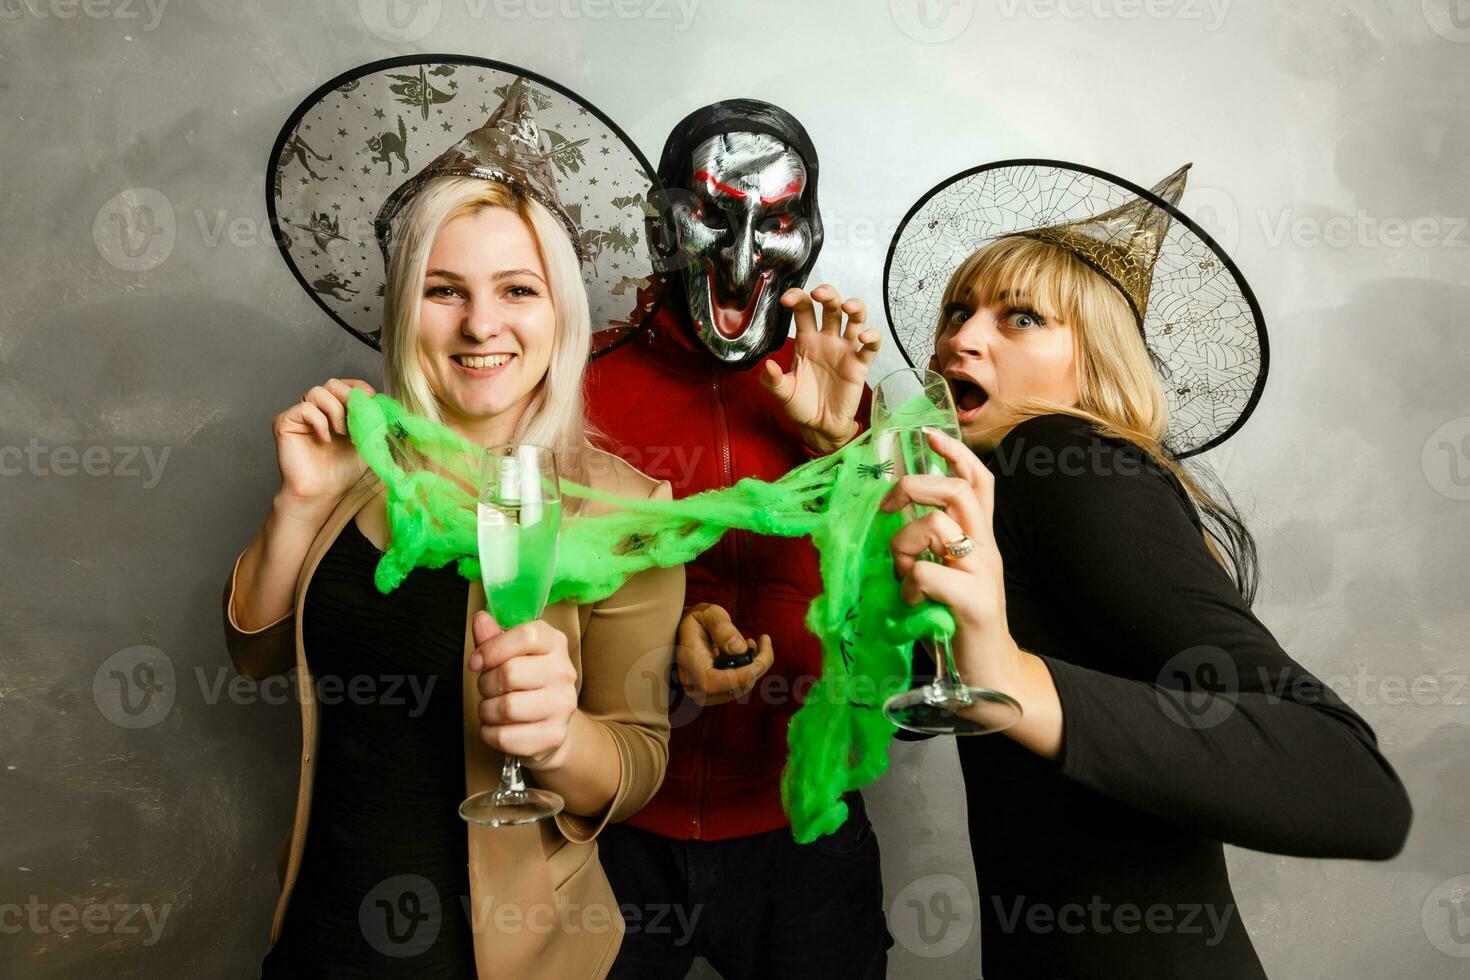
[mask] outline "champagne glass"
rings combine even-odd
[[[922,369],[908,368],[889,373],[874,386],[872,421],[874,444],[883,471],[894,481],[906,475],[950,476],[949,464],[931,448],[924,427],[934,428],[958,440],[962,439],[951,390],[942,375]],[[912,731],[933,734],[974,735],[1000,731],[1016,723],[1023,712],[1018,702],[1002,692],[964,685],[955,668],[949,638],[937,634],[923,643],[935,662],[935,676],[931,682],[889,698],[884,705],[885,716],[897,726]],[[936,508],[911,503],[903,512],[909,522]],[[925,553],[920,560],[939,560],[931,553]]]
[[[555,455],[551,450],[531,445],[506,445],[489,448],[484,454],[480,477],[477,519],[481,574],[489,610],[503,629],[508,629],[540,618],[553,581],[561,514],[561,506]],[[459,815],[468,822],[491,826],[527,824],[553,817],[563,809],[564,801],[557,793],[525,785],[518,756],[505,755],[499,788],[470,795],[459,807]]]

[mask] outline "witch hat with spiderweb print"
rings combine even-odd
[[[1155,266],[1171,221],[1171,212],[1157,202],[1177,206],[1184,190],[1189,164],[1185,164],[1150,191],[1150,196],[1138,198],[1101,214],[1064,224],[1018,232],[1017,235],[1057,245],[1072,253],[1111,282],[1124,295],[1141,327],[1144,322]]]
[[[1214,447],[1238,430],[1257,404],[1267,376],[1269,352],[1263,314],[1243,275],[1222,248],[1177,207],[1185,188],[1188,163],[1149,190],[1099,170],[1059,160],[1005,160],[962,172],[934,187],[911,208],[892,239],[885,268],[885,304],[891,329],[907,362],[926,367],[933,350],[943,291],[952,272],[969,254],[1000,238],[1022,236],[1064,247],[1118,288],[1133,311],[1170,408],[1166,446],[1180,458]]]

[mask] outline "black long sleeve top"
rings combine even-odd
[[[1368,725],[1327,687],[1291,659],[1252,612],[1204,541],[1199,516],[1177,479],[1131,444],[1102,437],[1081,420],[1054,414],[1015,427],[985,460],[996,475],[994,528],[1004,563],[1008,623],[1019,647],[1043,657],[1054,679],[1065,717],[1060,758],[1046,761],[1002,735],[960,739],[957,747],[966,785],[970,839],[981,894],[982,964],[986,980],[1016,977],[1264,977],[1238,913],[1225,867],[1222,843],[1293,856],[1388,859],[1401,849],[1411,817],[1409,800]]]

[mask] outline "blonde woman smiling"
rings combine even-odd
[[[597,604],[553,604],[535,621],[503,631],[486,611],[483,589],[447,568],[415,570],[387,596],[373,587],[373,571],[390,538],[381,482],[365,468],[349,439],[345,404],[352,389],[374,391],[364,380],[329,379],[276,417],[274,428],[281,482],[259,534],[239,558],[224,597],[228,647],[240,672],[257,678],[296,667],[302,694],[303,753],[295,821],[281,861],[281,882],[265,976],[601,976],[616,953],[623,926],[593,843],[602,826],[635,813],[660,785],[667,757],[667,705],[652,685],[628,682],[651,664],[666,677],[683,595],[683,569],[648,570]],[[560,204],[525,87],[518,81],[489,121],[417,174],[383,206],[378,227],[387,257],[381,338],[386,389],[412,412],[440,421],[480,446],[526,442],[553,448],[562,473],[620,495],[668,497],[669,487],[588,446],[580,392],[591,327],[574,223]],[[495,787],[504,755],[518,755],[531,781],[564,797],[565,809],[553,822],[493,828],[464,823],[456,810],[466,794]],[[427,692],[420,702],[380,696],[390,680],[405,678],[403,689]],[[369,690],[369,697],[311,698],[330,678],[340,691]],[[486,175],[465,176],[467,157]]]

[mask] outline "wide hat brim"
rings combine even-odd
[[[927,367],[932,353],[943,293],[951,274],[968,255],[992,241],[1028,230],[1080,221],[1143,197],[1169,213],[1171,220],[1156,263],[1141,330],[1169,404],[1170,422],[1165,444],[1178,457],[1190,456],[1218,445],[1240,428],[1259,402],[1269,366],[1268,338],[1260,307],[1244,276],[1219,244],[1176,207],[1146,189],[1114,175],[1080,164],[1044,159],[1019,159],[995,162],[961,172],[939,183],[911,207],[892,238],[885,265],[884,301],[890,329],[905,360],[912,366]]]
[[[557,197],[576,223],[593,330],[635,327],[650,314],[662,289],[646,244],[646,219],[659,187],[652,166],[619,126],[586,99],[549,78],[511,64],[457,54],[421,54],[376,61],[346,71],[317,88],[291,113],[272,147],[266,185],[268,217],[284,259],[303,289],[337,324],[368,345],[378,350],[383,316],[384,259],[373,224],[384,202],[466,134],[482,126],[517,78],[524,81],[535,104],[535,120],[553,150]]]

